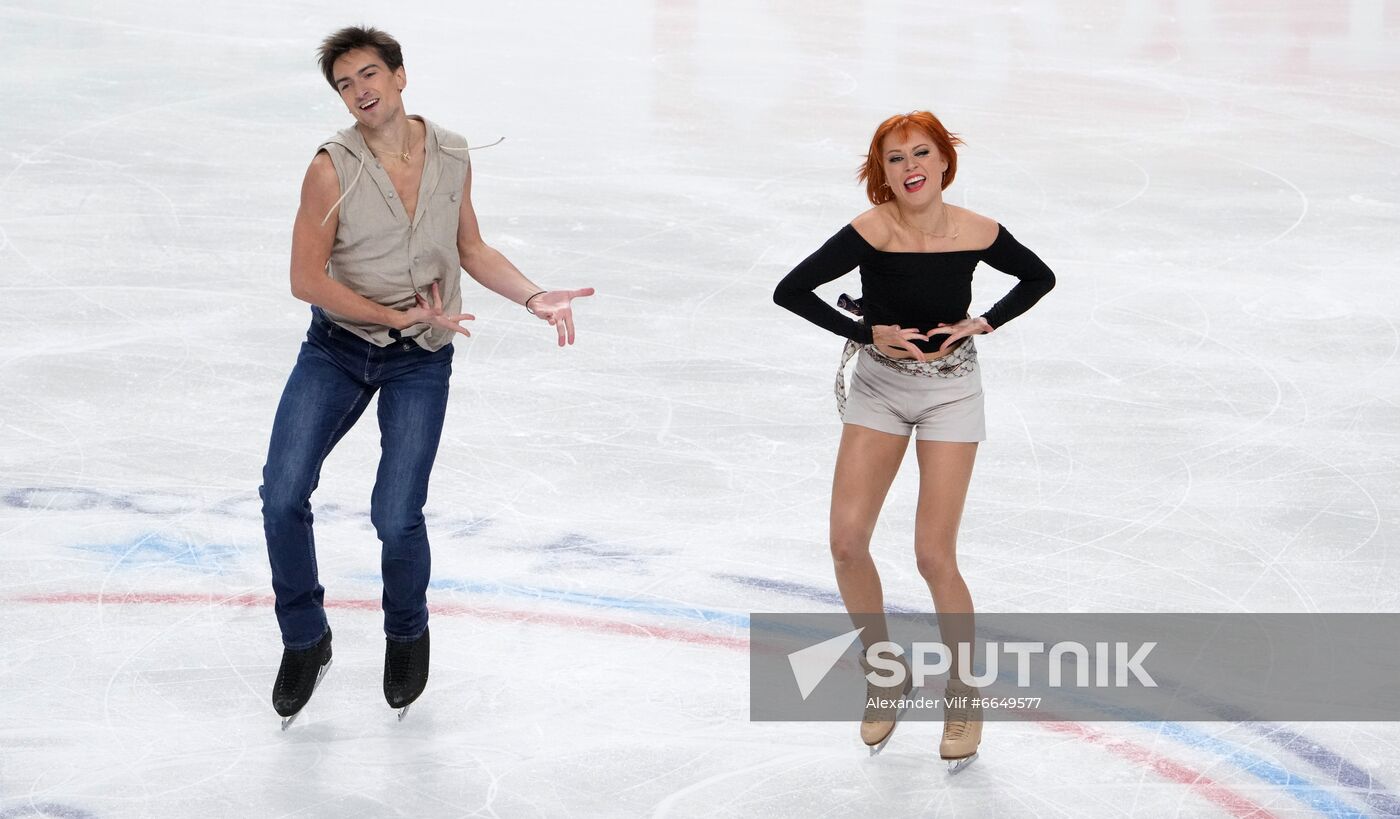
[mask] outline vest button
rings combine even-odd
[[[389,199],[393,199],[396,195],[392,192],[391,192],[387,194],[387,195]]]

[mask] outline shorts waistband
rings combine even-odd
[[[967,375],[975,369],[977,360],[977,351],[972,337],[968,336],[956,345],[950,353],[937,359],[921,362],[914,359],[896,359],[883,354],[873,345],[863,345],[862,350],[875,363],[903,375],[922,377],[953,378]]]

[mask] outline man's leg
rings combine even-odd
[[[417,639],[427,626],[426,591],[430,575],[430,551],[423,512],[427,497],[429,478],[438,447],[447,403],[452,351],[451,344],[433,353],[415,349],[387,368],[395,372],[381,384],[378,408],[382,453],[372,497],[371,517],[382,545],[383,603],[386,636],[393,641],[403,642]]]
[[[314,327],[286,384],[275,418],[260,493],[263,503],[264,525],[276,603],[275,608],[285,647],[296,651],[316,645],[328,627],[322,607],[324,588],[319,584],[312,527],[313,517],[309,500],[318,483],[321,466],[328,453],[361,415],[375,391],[348,375],[334,361],[334,344],[323,344],[318,340],[319,329]]]

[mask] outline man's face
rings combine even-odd
[[[370,127],[379,125],[402,112],[401,92],[406,83],[403,67],[390,73],[376,50],[370,48],[354,49],[341,56],[333,65],[333,75],[336,87],[351,114],[357,121]]]

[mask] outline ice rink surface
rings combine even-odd
[[[774,282],[866,206],[852,175],[877,122],[895,112],[929,107],[967,141],[949,200],[997,218],[1055,269],[1060,284],[1038,307],[979,343],[990,413],[960,537],[961,565],[981,611],[1373,612],[1400,608],[1400,283],[1400,5],[1389,0],[919,3],[871,2],[368,3],[7,0],[0,7],[5,99],[0,134],[0,648],[0,817],[854,816],[1350,816],[1400,814],[1400,724],[989,724],[978,764],[950,779],[936,759],[937,723],[911,723],[870,760],[850,724],[748,721],[747,613],[839,610],[825,535],[829,485],[839,428],[830,386],[841,342],[771,304]],[[474,199],[485,237],[542,284],[599,289],[578,311],[579,343],[561,352],[549,327],[473,284],[464,295],[475,335],[457,344],[452,399],[428,509],[434,548],[433,665],[428,691],[401,725],[382,701],[378,544],[367,516],[378,438],[371,414],[332,453],[316,496],[319,556],[335,637],[336,664],[299,722],[283,734],[268,699],[280,654],[257,496],[271,418],[309,316],[287,290],[288,247],[301,178],[319,141],[351,121],[314,66],[313,48],[329,30],[361,21],[384,27],[405,44],[408,108],[493,148],[474,152]],[[890,606],[929,609],[911,550],[916,478],[907,462],[877,529],[875,551]],[[1015,280],[982,267],[972,309],[986,310]],[[854,275],[821,292],[858,291]]]

